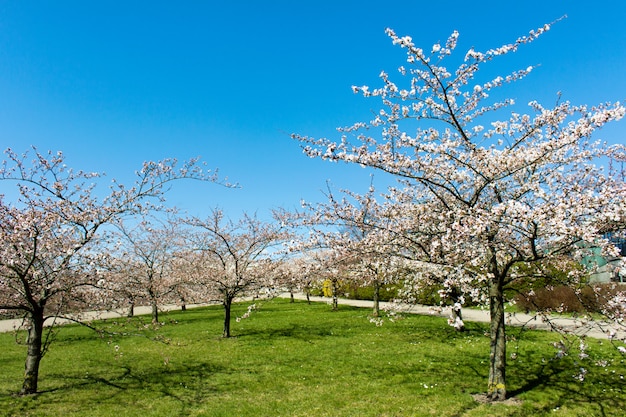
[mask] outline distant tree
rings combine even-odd
[[[281,287],[287,288],[290,292],[292,300],[294,291],[301,291],[305,294],[307,302],[311,303],[311,292],[314,287],[318,286],[324,275],[320,275],[319,264],[315,259],[315,257],[305,253],[296,253],[295,255],[287,259],[283,262],[283,266],[279,271],[281,279],[278,283]]]
[[[336,199],[335,194],[329,189],[327,202],[313,205],[305,204],[307,211],[301,218],[313,232],[313,246],[323,247],[335,254],[331,259],[335,268],[341,266],[344,272],[331,278],[331,282],[337,288],[339,278],[350,281],[359,286],[371,286],[373,290],[373,316],[378,317],[380,313],[380,290],[382,286],[393,283],[398,275],[397,267],[403,260],[403,251],[398,248],[395,235],[392,231],[391,225],[396,219],[387,215],[385,207],[376,201],[376,191],[372,184],[366,194],[361,196],[348,190],[343,191],[343,199]]]
[[[417,47],[409,36],[399,36],[391,30],[386,31],[393,43],[407,50],[407,63],[398,70],[408,81],[397,85],[385,71],[380,74],[381,88],[353,87],[355,92],[381,99],[382,105],[369,122],[360,122],[342,129],[341,140],[318,139],[294,135],[303,144],[305,153],[312,157],[357,164],[389,173],[399,179],[399,186],[388,189],[386,200],[396,206],[397,220],[394,224],[394,233],[405,240],[405,247],[425,268],[415,279],[438,273],[444,284],[489,305],[491,315],[488,396],[493,401],[506,399],[506,359],[505,290],[519,282],[540,279],[539,275],[526,275],[524,266],[559,265],[585,256],[591,247],[598,247],[606,254],[616,255],[615,248],[602,236],[608,223],[624,228],[626,187],[618,174],[606,162],[626,160],[623,145],[610,146],[592,140],[592,134],[607,123],[624,117],[624,107],[618,104],[602,104],[592,107],[574,105],[559,99],[553,107],[545,107],[535,101],[530,102],[526,114],[519,112],[512,99],[499,99],[495,89],[526,77],[533,70],[533,66],[490,79],[479,79],[478,70],[491,61],[535,40],[551,27],[546,25],[511,43],[485,52],[469,49],[456,69],[450,70],[442,64],[456,49],[458,34],[455,30],[445,44],[437,43],[427,50]],[[578,287],[585,274],[571,271],[566,285]],[[502,117],[508,107],[512,111]]]
[[[102,299],[102,308],[107,309],[126,309],[126,316],[129,318],[135,315],[135,306],[147,304],[147,300],[142,298],[143,292],[140,285],[140,282],[129,275],[128,264],[119,257],[111,253],[105,253],[99,260],[98,273],[101,278],[98,282],[98,291],[101,295]]]
[[[224,316],[223,337],[231,337],[231,306],[236,297],[257,295],[259,291],[272,289],[274,285],[274,275],[279,264],[276,260],[281,257],[281,244],[287,240],[289,236],[282,222],[278,218],[273,222],[263,222],[256,217],[245,214],[239,221],[235,222],[226,218],[221,210],[216,209],[205,219],[193,218],[186,221],[193,229],[190,233],[190,251],[187,255],[194,267],[189,269],[193,286],[205,301],[218,301],[224,306]]]
[[[350,281],[352,277],[352,270],[350,267],[353,260],[349,253],[344,251],[342,247],[338,244],[333,246],[336,242],[329,242],[328,249],[316,251],[313,255],[317,262],[317,266],[318,274],[323,277],[323,296],[331,296],[331,307],[333,311],[338,311],[340,292],[342,285]]]
[[[131,226],[121,221],[117,226],[117,233],[120,243],[116,255],[118,268],[115,281],[110,282],[118,288],[118,293],[125,292],[131,301],[138,300],[146,300],[151,307],[152,321],[156,325],[159,321],[159,306],[166,302],[178,302],[177,296],[180,297],[176,290],[183,284],[179,281],[180,276],[174,269],[176,265],[175,260],[183,250],[185,241],[177,219],[169,217],[165,220],[146,217]]]
[[[0,170],[0,180],[4,183],[14,182],[17,186],[17,197],[11,203],[0,197],[0,309],[23,313],[28,332],[24,379],[21,394],[37,393],[40,361],[52,340],[44,330],[45,323],[51,331],[57,317],[79,308],[100,307],[98,282],[101,278],[95,266],[109,243],[102,240],[101,229],[123,217],[145,211],[151,207],[151,202],[161,203],[168,183],[181,178],[216,181],[214,174],[204,172],[194,159],[177,168],[177,161],[148,162],[138,171],[136,183],[130,188],[114,181],[107,195],[99,200],[95,188],[100,174],[72,170],[65,165],[61,152],[43,154],[35,150],[31,161],[27,152],[21,156],[8,149]]]
[[[274,286],[277,291],[282,291],[287,290],[290,295],[290,302],[295,303],[295,292],[299,291],[303,286],[304,280],[302,280],[300,274],[302,271],[300,267],[300,263],[298,258],[291,258],[285,257],[285,258],[277,261],[273,274]]]

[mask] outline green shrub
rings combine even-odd
[[[431,283],[420,287],[420,289],[411,295],[415,298],[415,303],[418,304],[433,306],[438,306],[442,302],[441,297],[439,291],[443,289],[443,286],[440,284]]]
[[[339,290],[340,296],[352,299],[363,300],[373,300],[374,296],[374,286],[372,285],[365,286],[354,283],[342,283]],[[381,285],[379,293],[379,301],[391,301],[397,298],[399,288],[400,288],[399,284],[390,284],[388,285]]]

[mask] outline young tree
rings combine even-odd
[[[131,275],[129,275],[128,264],[119,257],[110,252],[99,258],[98,273],[101,278],[98,283],[98,289],[101,294],[103,308],[110,309],[116,309],[127,308],[126,316],[129,318],[134,316],[136,306],[148,302],[143,296],[144,292],[141,286],[141,282]]]
[[[118,224],[118,233],[121,244],[116,254],[117,263],[120,267],[116,274],[118,278],[110,284],[115,284],[129,294],[131,300],[146,300],[151,307],[153,324],[159,324],[159,305],[165,302],[176,302],[176,290],[181,284],[179,280],[180,276],[174,271],[175,261],[184,247],[184,237],[176,219],[170,217],[165,220],[145,218],[133,226],[128,226],[122,222]]]
[[[336,255],[332,257],[335,267],[341,264],[341,269],[349,271],[340,275],[360,286],[373,286],[373,316],[378,317],[380,313],[380,290],[383,285],[392,283],[397,275],[395,269],[401,258],[391,226],[394,218],[387,215],[385,206],[377,203],[375,189],[372,183],[367,193],[362,196],[347,190],[343,191],[344,197],[339,201],[329,189],[328,202],[314,205],[304,204],[308,215],[302,217],[315,236],[313,240],[315,246],[325,247]],[[337,284],[338,276],[331,278],[331,284]]]
[[[319,283],[322,278],[320,275],[319,264],[313,255],[295,252],[295,256],[288,259],[283,262],[283,268],[280,269],[279,284],[281,288],[287,288],[290,292],[291,300],[294,301],[294,291],[304,291],[308,304],[312,303],[310,298],[312,288]]]
[[[604,226],[610,222],[624,228],[626,187],[615,171],[597,165],[612,160],[624,161],[624,148],[592,141],[592,134],[607,123],[624,117],[624,108],[619,104],[602,104],[592,107],[574,105],[559,99],[551,109],[531,100],[525,113],[520,112],[511,99],[491,99],[496,89],[525,77],[533,70],[533,66],[491,79],[480,79],[478,72],[483,65],[535,40],[551,27],[546,25],[511,43],[485,52],[469,49],[457,69],[449,70],[442,63],[454,53],[459,33],[454,32],[443,46],[437,42],[429,51],[417,47],[409,36],[401,37],[387,29],[392,42],[407,50],[406,66],[399,67],[399,73],[407,79],[405,84],[396,84],[385,71],[380,74],[381,88],[353,87],[354,91],[368,97],[378,97],[383,105],[370,122],[360,122],[343,129],[340,141],[293,135],[303,143],[305,153],[312,157],[358,164],[383,171],[398,177],[400,186],[389,190],[387,198],[396,205],[397,219],[394,232],[405,239],[407,249],[415,259],[432,265],[423,272],[440,274],[445,282],[462,292],[487,301],[491,312],[488,397],[493,400],[506,399],[506,364],[505,289],[520,282],[538,279],[541,264],[561,265],[572,259],[581,259],[591,247],[600,247],[604,253],[615,254],[615,249],[603,238]],[[584,275],[571,270],[568,285],[579,285]],[[536,266],[534,276],[525,275],[523,265]]]
[[[177,168],[177,161],[147,162],[137,174],[136,184],[128,188],[114,181],[107,195],[98,200],[95,189],[100,174],[71,170],[65,166],[61,152],[43,154],[35,150],[33,160],[29,161],[28,152],[22,155],[6,150],[7,158],[0,168],[0,180],[5,183],[14,182],[17,186],[18,196],[12,204],[0,198],[0,310],[9,310],[23,313],[28,331],[24,379],[21,394],[36,394],[40,362],[51,339],[44,335],[44,323],[49,322],[51,331],[55,318],[70,311],[73,304],[79,303],[82,308],[99,306],[96,288],[100,278],[95,267],[103,250],[100,232],[104,226],[125,216],[141,212],[150,207],[150,201],[161,202],[168,183],[179,178],[189,178],[216,181],[214,174],[204,172],[194,159]]]
[[[278,248],[289,236],[280,219],[270,223],[265,222],[246,214],[237,222],[226,219],[222,211],[217,209],[205,219],[193,218],[186,222],[195,229],[190,234],[192,251],[188,255],[193,267],[192,283],[202,294],[204,301],[219,301],[224,307],[224,318],[223,337],[231,337],[231,306],[236,297],[248,295],[257,295],[260,290],[272,288],[274,271],[279,264],[276,260],[281,254]]]
[[[292,258],[284,257],[286,258],[276,262],[276,266],[273,273],[275,289],[279,291],[287,290],[290,295],[290,302],[294,304],[295,300],[294,293],[300,290],[304,281],[300,275],[302,272],[299,258]]]

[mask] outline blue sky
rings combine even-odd
[[[566,99],[578,104],[626,100],[626,7],[623,1],[542,1],[508,2],[497,1],[397,2],[324,0],[206,1],[0,1],[0,147],[22,152],[34,144],[40,150],[62,150],[72,168],[107,172],[107,176],[128,183],[143,161],[172,157],[183,159],[198,156],[242,187],[236,190],[195,182],[175,184],[168,201],[200,217],[219,206],[235,219],[244,211],[266,216],[272,207],[296,208],[301,200],[322,201],[327,179],[337,188],[368,189],[369,173],[360,167],[334,164],[305,157],[290,133],[336,137],[335,128],[368,118],[379,102],[352,94],[351,85],[377,85],[377,75],[384,69],[391,73],[404,62],[405,52],[390,43],[383,30],[388,26],[426,48],[438,41],[444,42],[454,29],[460,32],[458,53],[463,54],[472,46],[481,51],[510,42],[539,26],[567,15],[547,35],[491,70],[503,73],[537,63],[541,66],[524,81],[508,90],[519,102],[535,98],[550,105],[560,90]],[[623,143],[626,126],[623,121],[602,132],[605,139]]]

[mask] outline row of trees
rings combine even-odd
[[[14,202],[0,202],[0,311],[22,316],[28,332],[24,379],[21,394],[37,393],[40,362],[52,340],[50,336],[56,320],[64,317],[81,323],[81,312],[127,307],[130,316],[136,304],[151,305],[153,322],[158,323],[159,306],[167,302],[219,302],[225,306],[224,337],[230,336],[230,308],[235,297],[272,287],[282,252],[273,249],[288,237],[283,227],[247,215],[238,222],[227,220],[219,209],[205,219],[176,217],[172,210],[165,210],[162,204],[166,187],[172,181],[185,179],[218,182],[217,175],[205,170],[196,159],[178,166],[177,161],[171,160],[146,164],[138,173],[138,181],[130,189],[114,181],[108,194],[99,198],[96,191],[99,174],[75,172],[65,166],[62,154],[43,154],[34,149],[32,154],[19,155],[7,149],[7,157],[0,171],[0,180],[17,183],[18,196]]]
[[[234,298],[270,290],[281,277],[280,271],[285,252],[281,245],[287,240],[289,233],[279,222],[263,222],[254,216],[244,215],[237,223],[225,217],[221,210],[216,209],[205,219],[176,217],[170,214],[166,219],[152,218],[133,223],[131,227],[120,222],[110,236],[118,243],[114,250],[108,252],[106,261],[101,268],[100,292],[109,299],[107,306],[127,306],[129,316],[133,316],[133,307],[138,304],[152,306],[152,323],[158,323],[159,307],[166,303],[178,303],[184,310],[187,303],[220,302],[225,308],[224,337],[230,337],[230,310]]]
[[[98,307],[97,298],[92,297],[100,279],[98,265],[104,260],[102,247],[108,245],[104,229],[126,217],[142,213],[159,205],[166,186],[172,181],[183,178],[214,182],[218,180],[214,173],[207,171],[195,160],[180,165],[174,160],[146,163],[137,173],[137,181],[130,188],[114,181],[108,192],[99,198],[95,188],[100,174],[71,170],[65,164],[61,152],[44,154],[34,150],[31,160],[28,154],[18,154],[9,149],[0,171],[2,183],[13,182],[17,185],[17,196],[13,202],[6,202],[3,195],[0,199],[0,310],[18,312],[24,316],[28,324],[27,355],[22,393],[36,393],[40,361],[50,339],[44,337],[44,323],[62,314],[71,306],[75,308]]]
[[[626,182],[614,163],[626,160],[624,145],[611,146],[592,140],[592,134],[607,123],[624,117],[622,105],[576,106],[560,100],[549,109],[534,101],[521,111],[510,99],[492,99],[496,89],[529,76],[531,67],[491,79],[480,79],[477,72],[483,65],[536,39],[550,29],[547,25],[507,45],[484,52],[469,49],[454,71],[442,64],[453,55],[459,35],[455,31],[444,45],[436,44],[427,52],[388,29],[392,42],[407,50],[407,62],[398,70],[403,81],[397,84],[387,72],[381,72],[381,88],[354,87],[355,92],[380,99],[383,104],[372,120],[343,128],[340,140],[294,135],[308,156],[370,167],[398,181],[382,193],[372,186],[363,196],[348,190],[328,193],[328,202],[305,206],[300,213],[275,212],[274,222],[263,222],[249,215],[234,223],[216,209],[206,218],[187,218],[159,210],[167,182],[187,178],[215,182],[217,177],[198,168],[197,160],[176,168],[176,161],[145,164],[135,185],[129,188],[114,182],[109,194],[98,200],[95,185],[98,175],[67,170],[60,155],[35,153],[32,161],[8,151],[0,179],[18,183],[19,197],[11,204],[1,199],[0,310],[20,311],[27,319],[29,330],[23,394],[36,392],[39,363],[46,346],[43,323],[75,310],[122,307],[131,309],[138,303],[152,305],[153,321],[158,322],[159,305],[165,302],[187,303],[216,301],[224,305],[224,337],[230,336],[230,308],[235,297],[282,289],[307,290],[316,279],[329,279],[336,307],[339,281],[351,279],[373,287],[375,301],[380,287],[393,283],[404,286],[399,297],[409,304],[423,287],[437,286],[441,297],[457,307],[469,300],[487,305],[491,314],[488,394],[493,401],[506,399],[506,329],[504,305],[517,290],[565,284],[580,292],[590,271],[577,265],[594,249],[616,257],[615,247],[604,237],[607,232],[620,233],[626,228]],[[606,315],[623,324],[625,292],[618,291],[604,302]],[[451,324],[462,329],[462,318],[456,317]]]

